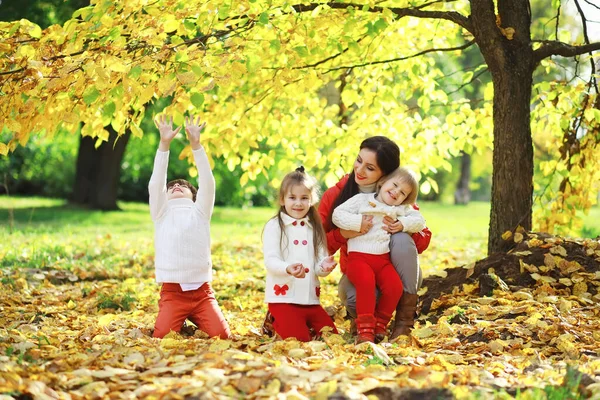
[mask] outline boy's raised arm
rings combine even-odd
[[[167,202],[166,185],[170,143],[179,132],[181,127],[174,130],[172,127],[172,117],[170,120],[167,116],[163,115],[154,120],[160,134],[160,143],[155,157],[153,171],[149,183],[149,202],[152,219],[156,220],[165,206]]]
[[[215,191],[215,182],[205,149],[200,142],[200,136],[206,125],[206,122],[201,123],[200,117],[187,117],[185,121],[185,127],[193,154],[198,173],[198,189],[196,197],[196,204],[201,212],[206,214],[209,219],[214,209]]]

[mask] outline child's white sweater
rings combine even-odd
[[[348,252],[358,252],[370,254],[384,254],[389,252],[390,234],[383,229],[383,217],[388,216],[401,222],[404,227],[403,231],[411,233],[418,232],[425,228],[425,220],[420,212],[410,205],[390,206],[375,199],[375,193],[359,193],[349,199],[335,209],[332,215],[333,222],[338,228],[355,231],[360,231],[363,215],[373,215],[373,226],[366,234],[347,240]]]
[[[195,202],[184,198],[168,200],[166,187],[169,152],[157,151],[155,158],[153,171],[149,184],[149,197],[151,217],[155,225],[155,273],[157,282],[182,283],[195,283],[210,282],[212,278],[212,266],[210,248],[210,219],[214,208],[215,190],[215,181],[205,151],[202,147],[193,153],[198,173],[198,190]]]

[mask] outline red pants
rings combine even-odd
[[[402,282],[399,276],[390,260],[389,253],[378,255],[369,254],[357,252],[349,252],[347,261],[346,274],[348,278],[356,288],[356,310],[358,315],[364,314],[368,314],[372,315],[376,312],[390,317],[394,311],[403,292],[403,287]],[[380,292],[379,302],[376,302],[376,287],[378,287]]]
[[[299,341],[307,342],[311,340],[310,327],[318,335],[323,327],[329,326],[333,328],[333,332],[338,333],[332,319],[326,312],[321,305],[304,305],[285,303],[269,303],[268,308],[274,319],[273,326],[276,332],[284,339],[291,337],[295,337]]]
[[[198,289],[190,291],[182,291],[181,286],[176,283],[163,283],[161,290],[159,304],[159,311],[154,330],[153,337],[162,338],[171,331],[180,332],[184,321],[189,318],[198,328],[207,333],[211,337],[218,336],[224,339],[229,337],[231,333],[228,325],[219,307],[214,295],[211,285],[207,282]]]

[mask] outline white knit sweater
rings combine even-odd
[[[318,260],[315,260],[313,241],[313,228],[306,218],[296,219],[282,212],[281,217],[284,223],[284,240],[280,242],[282,232],[277,218],[270,219],[265,226],[263,236],[263,250],[265,266],[267,271],[265,293],[265,302],[270,303],[286,303],[308,305],[319,305],[320,287],[319,276],[326,276],[331,273],[323,270],[322,263],[327,254],[326,249],[323,245],[319,250]],[[285,272],[288,265],[300,262],[308,271],[304,278],[297,278]]]
[[[215,182],[204,148],[192,151],[198,172],[198,190],[195,203],[190,199],[181,198],[168,200],[166,187],[169,152],[156,151],[153,173],[149,183],[150,213],[155,226],[155,273],[157,282],[184,283],[210,282],[212,278],[212,266],[210,248],[210,219],[214,208],[215,190]]]
[[[367,233],[348,240],[347,244],[348,248],[348,252],[360,252],[370,254],[384,254],[390,252],[389,248],[390,234],[383,229],[383,219],[386,215],[398,220],[404,225],[404,232],[412,233],[420,231],[425,228],[425,220],[420,212],[414,209],[411,205],[389,206],[375,199],[375,193],[359,193],[349,199],[335,209],[332,215],[333,223],[341,229],[356,231],[360,231],[363,215],[373,215],[373,226]]]

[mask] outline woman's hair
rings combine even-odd
[[[406,198],[402,203],[411,205],[416,203],[416,201],[419,189],[419,185],[418,180],[416,175],[413,171],[403,167],[400,167],[393,171],[389,174],[382,177],[377,183],[376,190],[376,194],[378,195],[381,188],[387,181],[393,178],[400,178],[401,181],[408,183],[411,188],[411,191]]]
[[[176,179],[167,183],[167,191],[168,191],[176,184],[180,184],[178,185],[186,187],[191,191],[193,199],[192,197],[192,199],[195,203],[196,198],[197,190],[191,183],[186,180],[182,179]]]
[[[400,150],[397,144],[390,139],[384,136],[375,136],[362,140],[359,151],[363,149],[367,149],[376,153],[376,161],[379,168],[384,176],[392,172],[398,168],[400,164]],[[328,218],[330,226],[336,227],[332,220],[333,210],[350,198],[359,193],[359,187],[355,180],[354,170],[352,170],[346,183],[334,203],[329,214]]]
[[[304,186],[311,192],[311,205],[308,210],[307,217],[313,228],[313,243],[315,260],[318,260],[319,248],[326,247],[326,237],[322,222],[315,206],[319,199],[319,189],[316,180],[312,177],[305,173],[304,167],[300,166],[294,171],[286,175],[283,180],[280,187],[278,199],[280,203],[283,203],[285,197],[291,190],[295,186]],[[277,213],[273,218],[277,219],[279,224],[281,233],[280,241],[280,245],[282,252],[284,249],[284,244],[285,228],[284,223],[281,217],[281,212],[286,213],[284,205],[281,205]]]

